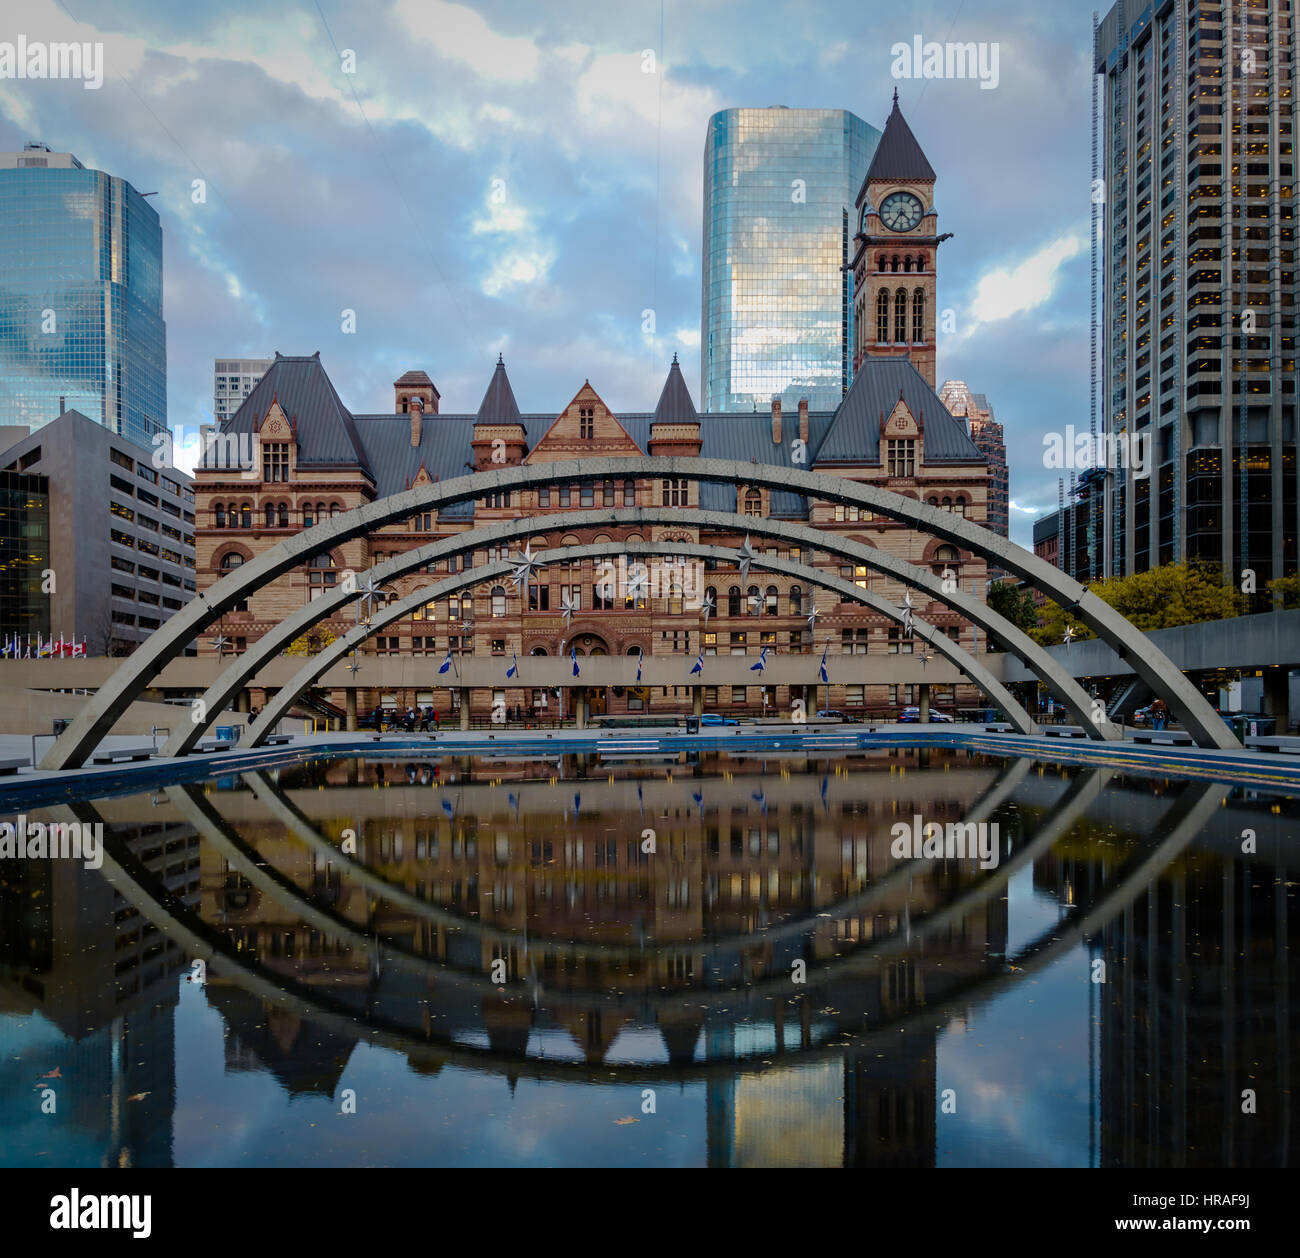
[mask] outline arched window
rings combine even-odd
[[[898,273],[900,260],[898,255],[893,255],[891,262],[891,272]]]
[[[302,508],[302,513],[303,527],[308,528],[313,527],[315,523],[315,515],[313,507],[311,503],[305,503]]]
[[[711,614],[716,614],[718,608],[716,587],[708,586],[704,593],[704,602],[712,607],[713,611]]]
[[[491,593],[491,614],[493,618],[503,618],[506,614],[506,593],[503,586],[493,586]]]
[[[903,343],[907,342],[908,322],[908,301],[906,289],[900,288],[896,291],[895,302],[895,329],[894,342]]]
[[[886,269],[886,257],[882,254],[878,256],[878,272],[883,273]]]
[[[323,522],[327,517],[327,510],[326,505],[322,502],[316,503],[316,519],[318,523]]]
[[[912,264],[913,262],[912,255],[906,255],[904,261],[903,269],[905,273],[910,273],[912,269]]]
[[[960,555],[956,548],[948,544],[944,544],[937,547],[931,561],[932,572],[936,575],[941,575],[945,568],[959,569],[960,563]]]
[[[265,524],[267,528],[274,528],[276,523],[276,511],[274,503],[267,503],[265,506]]]
[[[632,480],[625,480],[623,483],[623,500],[622,505],[626,507],[632,507],[636,505],[636,483]]]
[[[535,657],[543,657],[547,655],[547,651],[545,647],[541,646],[532,647],[530,654]]]
[[[778,615],[778,588],[774,585],[769,585],[765,591],[765,615]]]
[[[744,501],[744,514],[748,516],[757,517],[761,514],[761,492],[757,489],[751,488],[746,490]]]
[[[244,556],[236,552],[230,552],[222,557],[221,564],[221,570],[224,572],[230,572],[238,568],[243,565],[245,561]]]
[[[927,255],[924,253],[920,253],[917,258],[917,271],[924,271],[927,266]]]
[[[890,301],[888,292],[883,290],[878,293],[877,304],[877,341],[886,344],[889,340],[889,327]]]
[[[796,615],[802,614],[802,591],[800,586],[796,585],[791,587],[789,594],[791,614]]]
[[[927,500],[927,505],[937,508],[939,507],[939,501],[936,495],[931,495]]]
[[[342,509],[339,503],[335,502],[330,505],[330,513],[331,517],[337,516],[341,513]]]
[[[739,616],[741,613],[741,592],[738,586],[733,585],[729,589],[728,593],[727,612],[728,616]]]
[[[278,525],[281,528],[288,528],[290,521],[290,511],[288,503],[281,502],[277,507]]]
[[[912,306],[912,342],[923,342],[925,338],[925,294],[923,289],[918,288],[914,291]]]
[[[951,513],[952,507],[952,499],[948,496],[944,496],[941,503],[942,509]]]
[[[762,605],[759,588],[755,585],[752,585],[747,588],[746,595],[746,609],[748,614],[757,615],[761,613]]]
[[[965,517],[967,510],[967,501],[964,497],[958,496],[954,502],[954,510],[956,514]]]
[[[226,508],[224,503],[217,502],[214,507],[214,527],[219,529],[226,528]]]
[[[252,509],[250,503],[243,503],[240,508],[240,515],[241,527],[245,529],[252,529]]]

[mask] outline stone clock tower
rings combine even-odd
[[[853,261],[855,330],[853,360],[855,374],[864,358],[900,357],[911,360],[933,390],[936,382],[936,283],[938,247],[949,235],[938,235],[934,197],[935,173],[900,112],[896,90],[893,107],[857,200],[858,226]]]

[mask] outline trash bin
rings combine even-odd
[[[70,719],[65,719],[59,718],[52,721],[52,731],[55,736],[59,736],[63,734],[70,723]]]
[[[686,717],[686,732],[689,734],[698,734],[700,729],[700,717],[695,715],[690,715]]]

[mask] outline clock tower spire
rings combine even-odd
[[[949,235],[938,235],[934,198],[935,174],[902,114],[895,89],[892,109],[856,203],[858,224],[853,261],[855,338],[853,357],[855,374],[865,357],[899,357],[911,360],[932,389],[936,381],[936,288],[938,247]]]

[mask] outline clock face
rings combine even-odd
[[[924,211],[921,202],[909,192],[896,192],[885,198],[880,209],[880,216],[883,223],[889,230],[896,232],[904,232],[915,228],[921,220]]]

